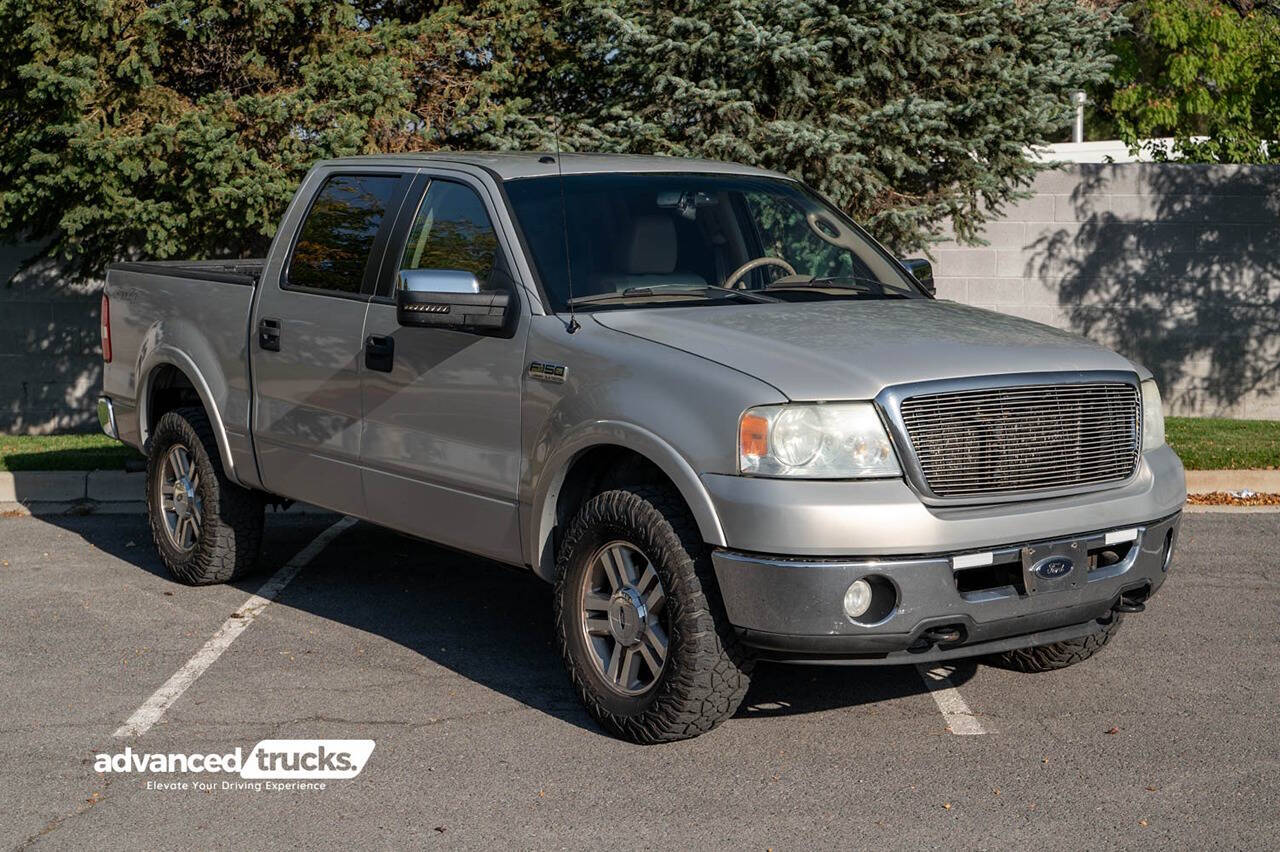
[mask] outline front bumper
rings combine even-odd
[[[1122,529],[1110,526],[1046,540],[1016,541],[997,546],[898,558],[827,558],[775,557],[725,550],[713,552],[714,566],[729,618],[745,642],[769,658],[801,661],[875,664],[912,663],[976,655],[1076,638],[1098,630],[1118,605],[1135,608],[1159,588],[1168,572],[1180,522],[1180,511]],[[1028,593],[1022,570],[1022,547],[1058,544],[1070,539],[1092,558],[1059,586]],[[887,615],[874,624],[858,624],[843,613],[843,597],[851,582],[864,577],[878,578],[878,588],[891,588],[896,600]]]

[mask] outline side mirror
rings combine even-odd
[[[396,290],[397,319],[400,325],[407,326],[486,330],[503,328],[510,296],[506,291],[482,290],[474,274],[461,270],[423,269],[410,269],[399,272]]]
[[[928,293],[934,294],[936,290],[931,263],[925,258],[909,258],[899,260],[903,265],[916,279]]]

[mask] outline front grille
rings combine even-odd
[[[927,488],[939,498],[1063,489],[1126,480],[1133,474],[1140,452],[1140,401],[1137,386],[1122,382],[1108,383],[1048,384],[942,392],[910,397],[900,403],[900,414]]]

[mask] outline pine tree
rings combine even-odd
[[[454,147],[549,148],[556,127],[566,148],[712,157],[779,169],[809,181],[898,250],[918,249],[949,219],[962,240],[1029,181],[1037,167],[1024,157],[1025,147],[1059,134],[1068,119],[1068,92],[1104,78],[1113,18],[1069,0],[897,0],[881,3],[756,0],[685,0],[672,4],[619,0],[472,0],[464,3],[409,0],[94,0],[73,5],[47,0],[0,0],[0,38],[9,50],[0,72],[0,234],[40,240],[90,273],[119,258],[221,256],[261,252],[301,175],[316,159],[357,153]]]
[[[116,259],[243,255],[262,251],[296,186],[309,165],[320,158],[383,151],[421,150],[435,146],[445,126],[473,122],[502,126],[502,106],[487,95],[508,78],[515,29],[536,35],[541,6],[531,0],[492,0],[468,5],[314,0],[101,0],[72,4],[49,0],[0,0],[0,39],[9,49],[0,73],[0,233],[42,241],[89,273]]]
[[[1026,159],[1026,147],[1058,137],[1069,123],[1069,92],[1103,81],[1111,64],[1106,45],[1123,19],[1069,0],[897,0],[893,2],[823,2],[819,0],[689,0],[661,5],[642,0],[591,0],[566,5],[560,26],[562,39],[578,55],[555,75],[520,79],[528,106],[517,121],[456,139],[455,144],[483,144],[501,148],[551,145],[550,128],[561,122],[564,148],[709,157],[777,169],[806,180],[899,251],[919,249],[949,220],[960,239],[974,239],[983,220],[1019,194],[1040,167]]]

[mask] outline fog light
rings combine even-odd
[[[864,579],[857,579],[849,586],[844,596],[843,605],[847,616],[852,619],[857,619],[866,613],[872,602],[872,586]]]

